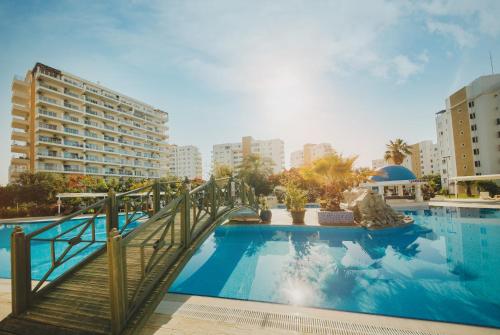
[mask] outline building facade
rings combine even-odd
[[[243,161],[244,157],[253,154],[257,155],[272,162],[272,167],[273,173],[279,173],[285,168],[284,153],[284,143],[281,139],[261,140],[255,140],[250,135],[242,138],[241,143],[232,143],[218,144],[213,146],[212,157],[212,170],[217,166],[227,166],[236,171]]]
[[[200,152],[198,148],[192,145],[184,146],[170,145],[169,148],[168,171],[169,175],[174,176],[180,178],[197,179],[197,178],[201,179],[203,177],[202,164],[202,157]]]
[[[451,95],[446,100],[446,109],[436,114],[436,128],[438,140],[438,149],[440,156],[442,183],[444,187],[450,187],[449,178],[460,176],[499,174],[500,172],[500,74],[480,77]],[[451,193],[456,191],[450,189]]]
[[[158,178],[167,174],[167,166],[168,114],[161,110],[94,83],[54,68],[38,63],[27,73],[25,78],[15,77],[12,84],[12,134],[10,179],[15,178],[23,171],[48,172],[102,176],[144,178]]]
[[[319,144],[305,144],[302,150],[295,151],[291,153],[290,159],[291,167],[294,168],[298,168],[311,165],[314,161],[325,156],[334,152],[334,151],[330,143],[321,143]]]

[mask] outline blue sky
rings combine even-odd
[[[287,165],[290,151],[299,149],[305,143],[331,142],[338,151],[346,155],[359,155],[359,165],[366,165],[383,154],[385,142],[399,136],[410,142],[435,138],[434,114],[444,107],[444,98],[480,75],[491,73],[488,54],[491,50],[496,73],[500,67],[500,1],[295,1],[291,0],[275,1],[45,1],[0,1],[0,183],[6,183],[10,152],[10,86],[13,75],[22,74],[39,62],[73,73],[154,105],[170,113],[170,143],[197,145],[203,153],[204,169],[209,165],[212,144],[239,141],[242,136],[251,135],[257,138],[282,138],[285,142]]]

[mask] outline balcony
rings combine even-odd
[[[39,136],[38,139],[38,141],[46,143],[56,144],[58,145],[62,145],[62,141],[60,138],[54,137],[43,136]]]
[[[28,105],[29,101],[29,94],[20,90],[14,90],[12,96],[11,101],[13,104]]]
[[[29,110],[27,106],[23,105],[13,104],[12,107],[12,115],[15,116],[26,118],[29,114]]]
[[[12,128],[14,128],[26,130],[29,128],[29,124],[28,120],[24,119],[14,118],[12,120]]]
[[[28,157],[25,155],[21,156],[21,155],[17,156],[13,156],[11,159],[11,163],[12,165],[23,166],[29,166],[30,161]]]
[[[28,133],[24,132],[20,132],[20,131],[13,130],[11,134],[11,139],[15,141],[20,141],[27,142],[29,137]]]
[[[11,145],[11,152],[13,153],[28,154],[29,152],[29,146],[26,144],[24,144],[18,143],[14,141]]]
[[[12,90],[25,90],[29,87],[29,83],[25,81],[23,77],[15,75],[12,84]]]

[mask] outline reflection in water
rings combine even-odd
[[[433,209],[406,212],[415,218],[415,224],[407,227],[373,231],[356,228],[278,227],[268,226],[221,226],[199,249],[172,286],[171,292],[214,296],[320,307],[334,309],[500,327],[500,235],[500,217],[498,211],[471,209],[431,208]]]

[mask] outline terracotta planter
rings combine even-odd
[[[293,224],[304,224],[305,210],[299,211],[292,211],[294,210],[290,211],[290,212],[292,216],[292,220]]]
[[[271,222],[272,216],[272,211],[270,210],[261,210],[260,212],[260,216],[262,223],[267,223]]]
[[[318,223],[321,225],[352,225],[354,222],[354,216],[352,211],[344,211],[318,211]]]

